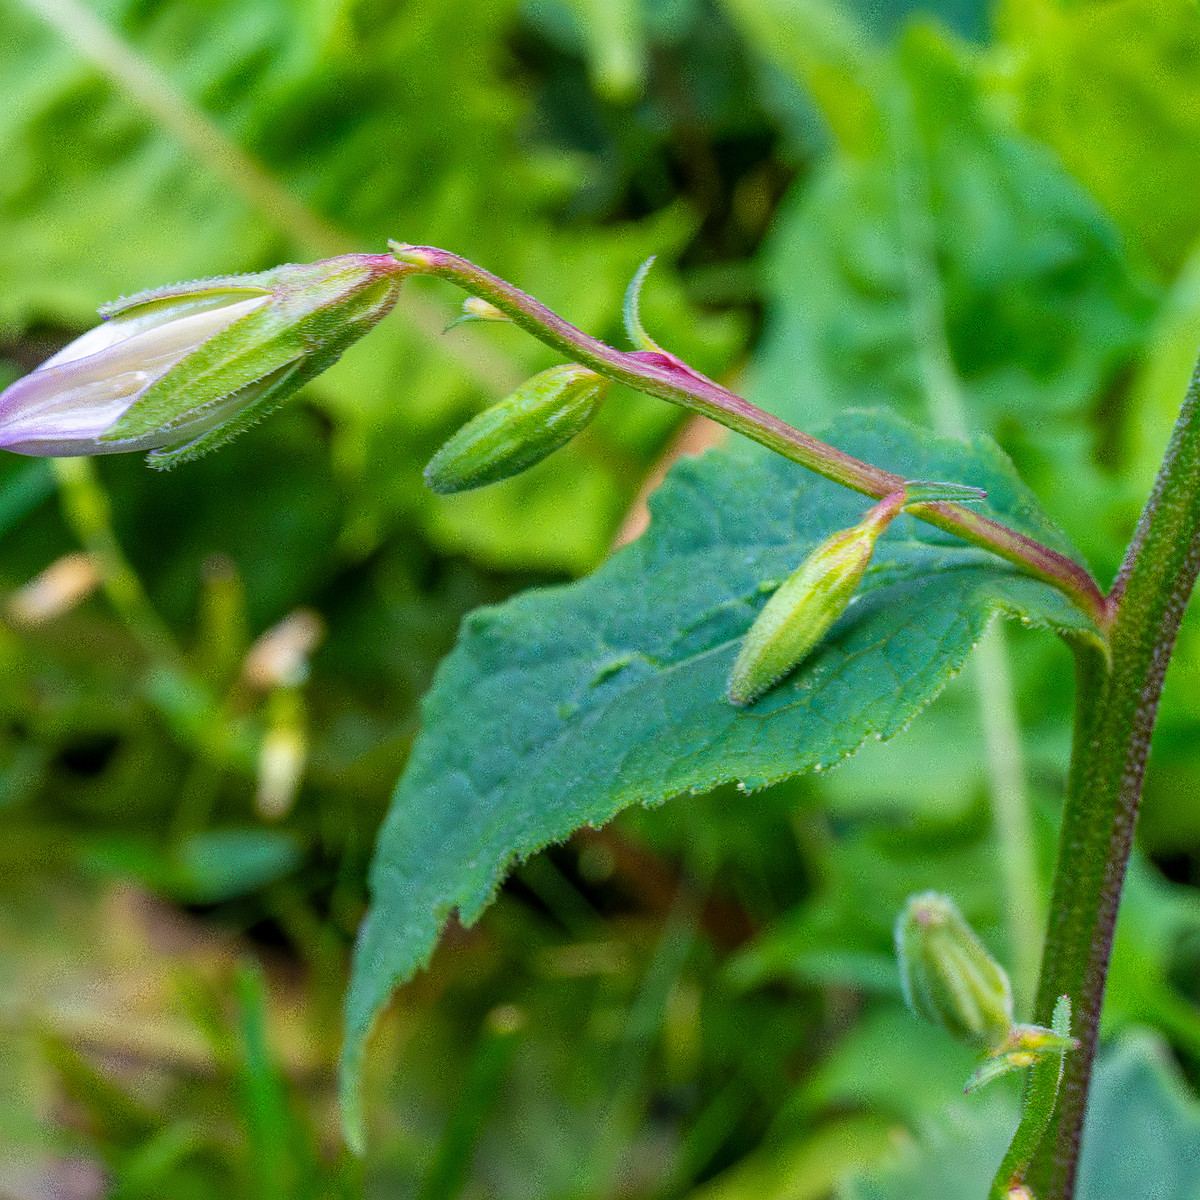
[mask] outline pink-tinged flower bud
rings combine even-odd
[[[205,280],[152,290],[101,308],[105,320],[0,394],[0,447],[30,455],[75,456],[150,449],[151,464],[166,467],[207,452],[261,418],[336,359],[390,310],[409,267],[386,255],[347,255],[312,264],[281,266],[265,272]]]

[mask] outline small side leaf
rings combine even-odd
[[[663,353],[662,348],[649,337],[642,324],[640,317],[640,295],[647,275],[657,256],[650,256],[639,267],[629,284],[624,296],[622,312],[624,328],[630,340],[639,351]]]

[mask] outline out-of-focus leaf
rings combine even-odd
[[[1191,950],[1200,936],[1200,899],[1192,889],[1165,881],[1138,850],[1130,860],[1123,892],[1106,991],[1103,1017],[1106,1030],[1136,1022],[1153,1024],[1194,1057],[1200,1058],[1200,1012],[1192,998],[1183,994],[1172,980],[1177,964],[1192,957]]]
[[[177,851],[179,863],[178,892],[193,902],[212,903],[255,890],[294,871],[301,861],[301,853],[293,838],[281,830],[216,830],[194,835],[183,842]]]
[[[1200,217],[1193,199],[1200,188],[1200,161],[1195,150],[1200,137],[1200,22],[1189,0],[1117,0],[1111,3],[1078,5],[1057,0],[1006,0],[998,6],[997,27],[1005,60],[1017,67],[1004,84],[1015,98],[1023,125],[1033,134],[1053,146],[1070,170],[1112,215],[1138,252],[1155,264],[1164,279],[1172,278],[1200,236]]]
[[[1200,249],[1188,258],[1161,308],[1131,390],[1129,413],[1124,431],[1127,457],[1122,476],[1125,489],[1112,513],[1124,531],[1132,529],[1138,511],[1151,488],[1200,351]],[[1153,853],[1189,852],[1200,836],[1200,810],[1194,801],[1197,790],[1197,736],[1200,729],[1200,606],[1190,605],[1178,635],[1168,672],[1155,732],[1155,751],[1145,785],[1138,837]]]
[[[1200,351],[1200,250],[1199,246],[1183,266],[1161,306],[1154,326],[1149,332],[1148,344],[1132,389],[1128,472],[1131,490],[1143,497],[1151,488]]]
[[[0,488],[0,536],[19,523],[55,492],[55,483],[49,464],[41,459],[17,464],[6,464],[9,468],[5,473]]]
[[[1200,1190],[1200,1104],[1181,1078],[1163,1041],[1146,1031],[1130,1032],[1100,1058],[1095,1072],[1083,1137],[1078,1190],[1079,1200],[1192,1200]]]
[[[830,1122],[808,1135],[761,1148],[732,1168],[689,1194],[689,1200],[821,1200],[828,1195],[830,1187],[848,1170],[870,1164],[884,1156],[893,1148],[897,1130],[893,1123],[875,1116],[851,1116]]]
[[[847,1180],[836,1192],[838,1200],[962,1200],[987,1196],[994,1175],[1016,1125],[1016,1105],[1009,1099],[988,1092],[962,1102],[923,1129],[919,1140],[905,1146],[893,1165]]]
[[[758,703],[738,711],[723,696],[737,644],[770,590],[830,532],[853,523],[864,502],[777,458],[743,447],[679,465],[658,495],[650,531],[586,580],[567,588],[528,594],[500,608],[473,614],[425,704],[424,728],[393,801],[372,868],[374,903],[360,933],[348,1001],[344,1084],[350,1128],[363,1044],[371,1022],[393,987],[426,960],[452,908],[470,925],[485,907],[511,861],[636,802],[651,803],[737,779],[749,790],[840,761],[870,737],[889,738],[925,706],[957,671],[996,610],[1076,636],[1088,636],[1089,622],[1059,592],[952,538],[900,517],[881,541],[856,602],[813,656]],[[987,512],[1072,553],[990,442],[958,443],[925,435],[885,414],[850,414],[827,432],[831,443],[910,478],[964,480],[988,490]]]
[[[909,895],[935,886],[952,895],[974,925],[989,935],[998,923],[993,885],[994,851],[980,815],[968,812],[955,821],[873,822],[838,822],[828,843],[821,846],[824,875],[813,896],[773,924],[732,958],[726,969],[730,979],[743,989],[778,980],[842,987],[898,997],[899,977],[895,961],[893,930],[896,917]]]
[[[866,68],[876,140],[868,149],[835,149],[812,182],[795,193],[782,210],[765,262],[772,311],[766,339],[756,359],[754,395],[793,422],[885,395],[902,411],[925,414],[942,337],[967,408],[985,428],[1011,417],[1041,422],[1087,403],[1134,350],[1153,309],[1148,294],[1128,273],[1116,233],[1100,210],[1045,151],[995,116],[970,63],[934,32],[918,27],[907,34],[894,59]]]
[[[165,854],[160,848],[139,840],[115,838],[96,842],[85,858],[94,869],[138,874],[152,887],[189,904],[214,904],[254,891],[293,872],[303,859],[294,837],[280,830],[231,829],[203,832],[184,839],[173,852]]]
[[[842,6],[813,0],[724,0],[724,7],[739,24],[747,40],[763,58],[777,65],[793,86],[809,89],[839,144],[856,153],[866,153],[877,143],[877,115],[866,83],[872,54],[865,33]]]
[[[947,1036],[944,1030],[921,1020],[898,1002],[870,1004],[857,1024],[838,1043],[817,1070],[799,1086],[778,1121],[811,1118],[814,1113],[845,1108],[881,1111],[915,1129],[931,1114],[962,1104],[963,1084],[979,1060],[969,1048]],[[913,1069],[914,1062],[922,1064],[919,1072]]]
[[[267,1200],[285,1200],[317,1190],[313,1178],[318,1172],[310,1140],[305,1138],[289,1107],[286,1082],[269,1041],[270,1026],[266,986],[260,969],[242,963],[233,981],[239,1009],[233,1062],[247,1143],[247,1170],[253,1193]]]
[[[542,0],[528,5],[529,13],[544,26],[581,44],[587,55],[594,85],[601,95],[616,101],[631,101],[637,97],[644,83],[646,50],[643,19],[643,0]]]

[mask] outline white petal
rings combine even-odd
[[[162,309],[158,307],[142,311],[136,309],[128,315],[119,314],[87,332],[41,364],[39,369],[58,366],[98,354],[119,343],[149,338],[157,331],[167,335],[169,341],[191,336],[195,345],[220,331],[269,300],[269,294],[261,294],[241,301],[165,319]]]
[[[112,447],[97,445],[95,441],[117,421],[148,388],[193,350],[270,299],[266,294],[159,323],[130,334],[127,325],[115,339],[108,336],[106,325],[92,330],[0,394],[0,446],[24,453],[65,455],[134,448],[123,443]]]

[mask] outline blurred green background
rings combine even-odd
[[[420,279],[390,318],[286,409],[217,454],[164,475],[127,456],[64,467],[4,455],[0,469],[0,1198],[517,1198],[874,1196],[857,1172],[905,1156],[938,1113],[1003,1126],[1015,1093],[961,1101],[971,1057],[912,1020],[900,1005],[889,930],[905,894],[929,886],[952,892],[1000,957],[1020,960],[1006,901],[973,671],[893,744],[871,747],[833,773],[746,797],[730,790],[636,811],[521,865],[478,927],[449,929],[430,969],[402,991],[378,1028],[369,1061],[367,1157],[342,1151],[333,1091],[340,1009],[374,838],[419,719],[419,699],[470,608],[589,571],[635,523],[644,489],[677,448],[713,438],[665,404],[622,391],[578,441],[526,475],[476,493],[439,499],[422,488],[420,467],[462,421],[554,357],[511,327],[445,327],[461,296]],[[192,0],[0,0],[0,371],[6,384],[91,324],[98,304],[146,287],[404,241],[439,245],[477,260],[616,345],[623,288],[641,260],[657,253],[641,311],[656,341],[803,428],[849,405],[884,405],[943,429],[954,416],[997,438],[1107,587],[1155,472],[1200,342],[1200,18],[1190,0],[948,0],[933,8],[890,0]],[[1167,683],[1109,997],[1109,1027],[1154,1026],[1187,1079],[1200,1076],[1200,627],[1189,617]],[[1048,635],[1013,628],[1003,639],[1022,730],[1019,778],[1046,889],[1069,745],[1069,654]]]

